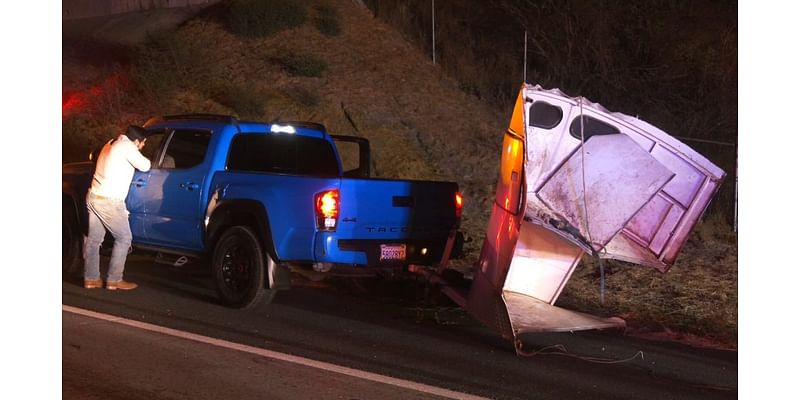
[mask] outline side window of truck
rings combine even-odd
[[[166,151],[161,162],[161,168],[170,169],[184,169],[191,168],[202,163],[205,157],[210,140],[211,132],[202,130],[176,130],[168,140]]]
[[[297,135],[252,133],[242,133],[233,138],[227,162],[227,169],[231,171],[258,172],[313,176],[339,176],[339,165],[332,144],[324,139]]]
[[[163,141],[165,137],[165,133],[156,133],[148,136],[144,147],[141,151],[142,154],[150,160],[154,168],[158,167],[160,152]]]

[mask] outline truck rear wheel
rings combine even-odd
[[[62,274],[67,275],[78,274],[83,260],[82,255],[82,237],[75,213],[71,207],[65,205],[62,209]]]
[[[227,306],[246,309],[270,302],[277,290],[266,288],[266,258],[265,253],[256,235],[251,228],[244,226],[235,226],[226,230],[219,239],[215,247],[212,259],[212,272],[217,292],[222,303]]]

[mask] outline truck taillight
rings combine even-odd
[[[456,215],[459,219],[461,217],[462,213],[463,202],[463,198],[460,192],[456,192],[455,195],[455,203]]]
[[[335,230],[339,213],[339,190],[329,190],[324,192],[318,193],[315,197],[315,208],[317,219],[317,225],[320,230]]]

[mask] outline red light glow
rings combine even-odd
[[[99,84],[86,89],[74,92],[67,95],[68,91],[62,96],[62,118],[78,112],[86,112],[101,98],[110,94],[117,94],[127,86],[127,78],[123,73],[119,72],[112,75]]]
[[[338,217],[339,209],[339,192],[336,190],[331,190],[320,194],[317,198],[317,207],[318,213],[322,216],[326,218],[334,218]]]

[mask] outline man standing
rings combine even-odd
[[[91,187],[86,196],[86,203],[88,211],[88,237],[85,248],[84,287],[88,289],[103,287],[99,266],[99,250],[107,230],[114,236],[114,242],[105,287],[110,290],[128,290],[136,288],[137,284],[123,281],[124,266],[132,239],[132,235],[128,218],[129,214],[125,202],[135,169],[145,172],[151,168],[151,162],[139,152],[145,144],[147,131],[140,126],[128,126],[127,132],[105,144],[98,157]]]

